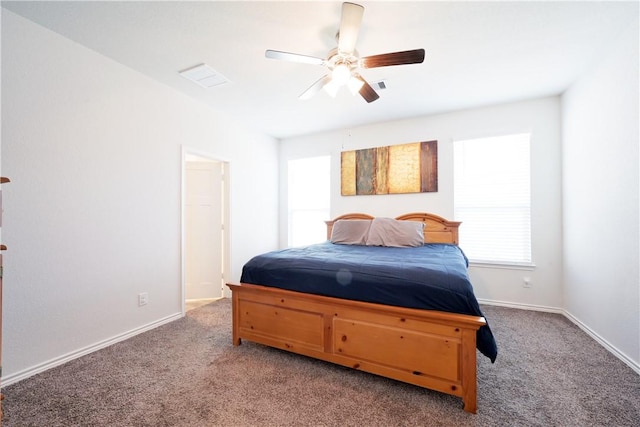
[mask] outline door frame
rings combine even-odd
[[[189,157],[193,155],[211,161],[223,163],[223,184],[222,197],[223,201],[222,218],[223,222],[222,247],[222,272],[223,276],[221,280],[226,283],[229,279],[230,269],[230,238],[229,234],[230,190],[229,176],[230,164],[229,160],[221,158],[210,153],[182,145],[181,156],[181,261],[181,309],[183,317],[186,312],[186,203],[186,168]],[[227,289],[223,289],[222,297],[228,297],[229,293]]]

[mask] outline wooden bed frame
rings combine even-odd
[[[476,349],[476,331],[487,322],[482,317],[427,310],[413,309],[334,298],[285,290],[277,288],[242,283],[228,285],[232,292],[233,322],[233,345],[240,345],[243,339],[330,362],[461,397],[466,411],[475,413],[477,408]],[[429,213],[411,213],[395,218],[401,220],[420,221],[424,223],[425,242],[458,243],[458,228],[460,224]],[[370,215],[356,213],[343,215],[327,222],[327,236],[330,237],[333,224],[338,220],[361,219],[373,219]]]

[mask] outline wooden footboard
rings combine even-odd
[[[476,351],[476,331],[486,323],[483,317],[397,307],[320,296],[249,284],[227,284],[232,291],[233,315],[233,345],[240,345],[243,339],[323,360],[461,397],[466,411],[475,413],[477,408]]]

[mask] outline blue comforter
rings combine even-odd
[[[435,310],[464,314],[483,316],[469,279],[467,258],[458,246],[447,244],[426,244],[420,247],[410,248],[346,245],[334,244],[328,241],[320,244],[274,251],[254,257],[243,268],[241,282],[275,287],[307,293],[404,307]],[[477,331],[477,349],[494,362],[497,355],[497,345],[488,324]]]

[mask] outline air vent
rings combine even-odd
[[[381,81],[377,81],[370,84],[372,88],[376,91],[384,90],[387,89],[387,85],[386,80],[379,80]]]
[[[205,88],[210,88],[230,82],[227,78],[212,68],[205,64],[201,64],[182,71],[180,71],[180,75],[188,79]]]

